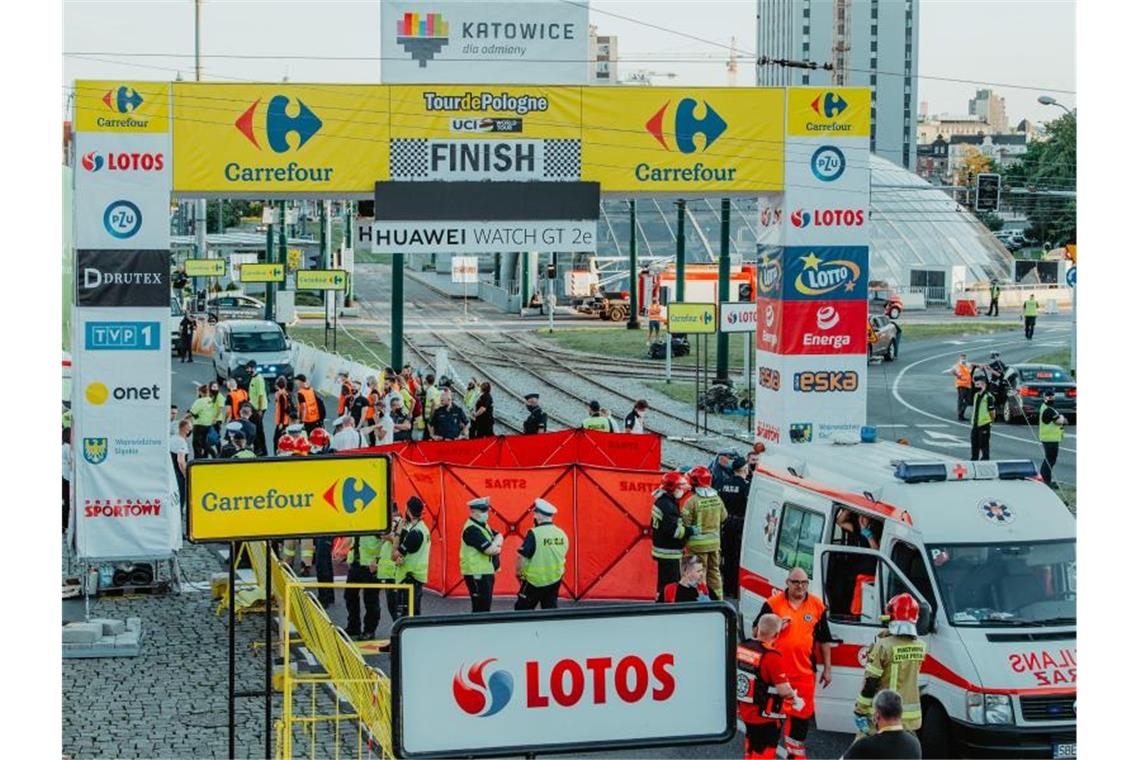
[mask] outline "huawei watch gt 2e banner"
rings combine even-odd
[[[481,0],[437,0],[433,2],[385,0],[381,4],[381,80],[386,83],[467,83],[588,84],[589,0],[566,2],[559,0],[514,0],[510,2],[485,2]]]

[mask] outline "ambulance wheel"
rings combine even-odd
[[[932,700],[924,700],[923,705],[922,725],[919,731],[919,737],[921,745],[923,758],[952,758],[952,743],[949,720],[945,711],[940,704]]]

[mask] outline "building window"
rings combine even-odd
[[[877,75],[873,74],[870,77],[870,83],[872,87],[876,86],[877,84]]]
[[[806,19],[810,18],[810,9],[809,7],[805,7],[803,11],[803,17]]]
[[[876,41],[872,41],[870,44],[870,51],[873,52],[877,52],[878,49],[877,40]]]
[[[870,60],[870,65],[872,69],[878,68],[877,67],[877,57],[872,57]]]
[[[876,24],[872,24],[871,27],[871,34],[874,36],[878,34],[878,25]]]
[[[805,37],[810,34],[810,26],[805,24],[803,27],[802,32],[805,36]]]

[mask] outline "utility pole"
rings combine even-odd
[[[207,242],[208,208],[206,198],[197,200],[196,207],[196,223],[195,227],[196,237],[197,257],[204,258],[208,257]],[[195,0],[194,50],[195,70],[195,81],[201,81],[200,49],[202,0]]]
[[[267,283],[266,288],[266,295],[264,319],[270,321],[274,321],[275,311],[275,291],[273,283]],[[266,262],[270,264],[273,260],[274,232],[274,224],[271,222],[266,225]],[[266,201],[265,208],[271,208],[271,202]]]
[[[730,218],[731,206],[729,198],[721,198],[721,246],[719,262],[718,285],[718,302],[729,302],[730,262],[729,254],[730,246]],[[728,333],[717,332],[717,358],[716,383],[728,383]]]
[[[391,339],[390,352],[391,366],[399,372],[403,365],[403,348],[404,266],[404,253],[398,252],[392,254],[391,313]]]
[[[676,292],[671,300],[678,302],[684,302],[685,278],[685,227],[686,203],[684,199],[677,201],[677,232],[675,272]]]
[[[629,316],[626,329],[639,329],[638,288],[637,247],[636,200],[630,199],[629,205],[630,240],[629,253],[629,275],[630,283]]]

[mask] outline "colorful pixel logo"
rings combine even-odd
[[[420,68],[426,68],[428,61],[433,59],[448,43],[449,26],[440,13],[408,13],[396,23],[396,41],[418,63]]]
[[[119,113],[133,113],[143,102],[143,97],[131,87],[121,86],[105,93],[102,99],[103,103],[110,109]]]
[[[510,673],[504,670],[494,670],[485,680],[483,671],[490,663],[498,661],[494,658],[488,658],[468,668],[460,667],[453,678],[452,689],[456,704],[467,714],[479,717],[490,717],[500,712],[509,702],[513,693],[513,678]]]
[[[705,112],[703,117],[699,119],[695,116],[697,101],[692,98],[685,98],[678,102],[673,120],[674,129],[672,136],[666,133],[663,126],[665,115],[672,101],[665,103],[646,123],[646,130],[667,150],[671,150],[669,142],[665,137],[671,137],[678,151],[685,154],[690,154],[699,151],[693,137],[699,134],[704,137],[704,146],[701,150],[707,150],[727,130],[727,123],[713,108],[708,101],[703,101]]]
[[[336,511],[342,511],[347,514],[362,512],[369,507],[378,495],[377,491],[362,479],[349,476],[342,481],[336,481],[327,489],[323,495],[324,500]]]
[[[276,95],[270,99],[266,110],[264,131],[266,141],[271,149],[278,154],[302,148],[323,126],[321,119],[298,98],[297,103],[298,111],[296,115],[290,115],[287,111],[291,99],[284,95]],[[258,139],[254,124],[258,107],[262,101],[259,97],[235,122],[235,126],[259,151],[262,147]],[[292,133],[296,135],[297,143],[295,147],[290,146],[289,137]]]

